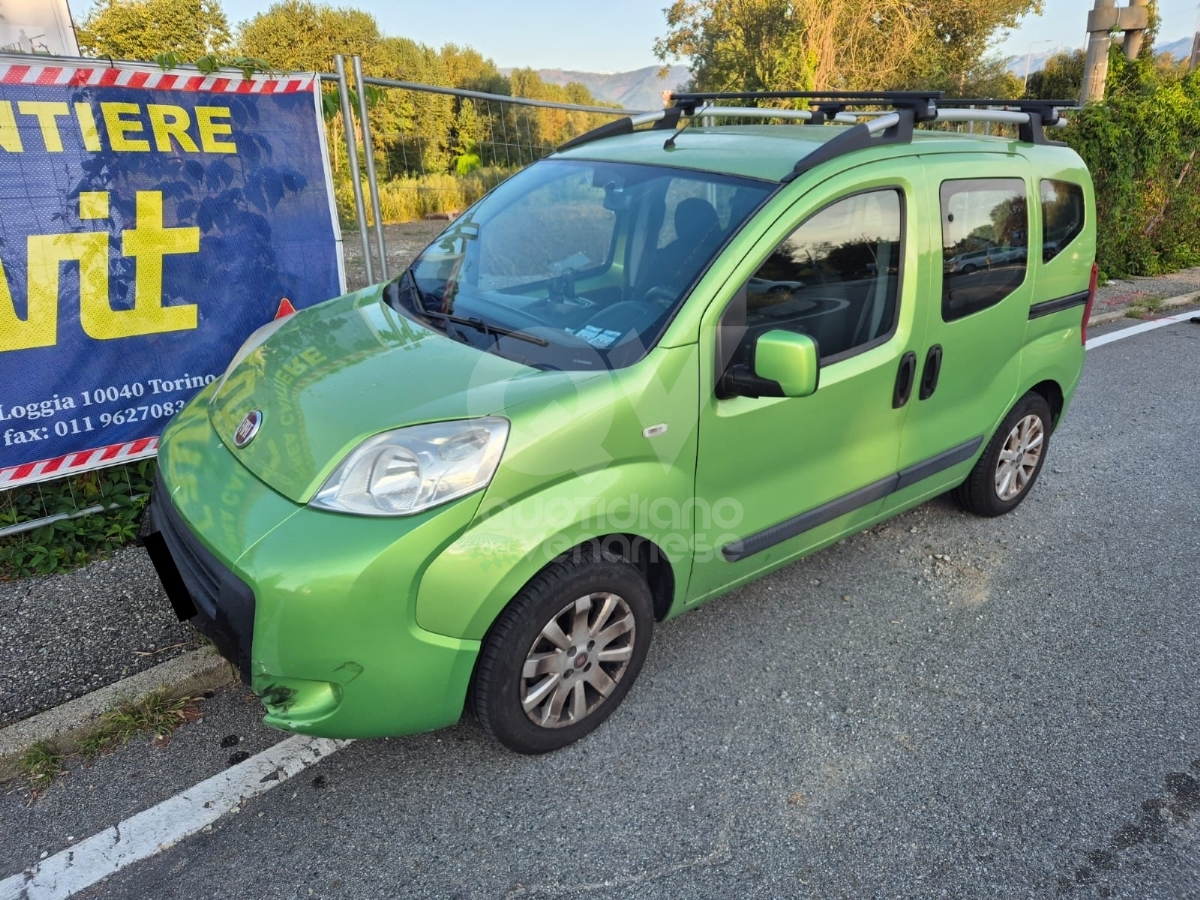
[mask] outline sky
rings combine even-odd
[[[330,5],[355,7],[372,13],[385,34],[409,38],[438,48],[449,42],[473,47],[502,67],[556,68],[592,72],[619,72],[659,64],[653,53],[653,42],[666,31],[663,9],[670,0],[457,0],[453,3],[388,0],[334,0]],[[1044,0],[1045,11],[1042,16],[1027,17],[996,49],[1008,57],[1043,52],[1060,45],[1079,48],[1084,44],[1087,13],[1093,0]],[[1158,43],[1165,44],[1193,33],[1197,25],[1197,0],[1158,0],[1162,23]],[[229,20],[235,25],[268,8],[273,0],[220,0]],[[75,20],[80,21],[91,7],[91,0],[68,0]]]

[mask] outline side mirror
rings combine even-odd
[[[719,395],[725,397],[738,395],[752,397],[770,396],[779,397],[805,397],[815,393],[819,382],[819,354],[816,341],[810,336],[780,329],[775,329],[760,335],[755,342],[753,356],[753,371],[747,365],[736,365],[730,368],[722,379]]]

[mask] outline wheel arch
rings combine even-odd
[[[1065,396],[1061,385],[1053,379],[1046,379],[1030,387],[1029,392],[1037,393],[1045,399],[1051,410],[1052,422],[1051,421],[1052,431],[1056,429],[1065,407]]]

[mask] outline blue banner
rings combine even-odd
[[[312,78],[242,80],[111,69],[72,69],[0,65],[0,483],[3,487],[53,471],[93,467],[111,461],[115,455],[84,452],[153,439],[183,403],[220,374],[245,336],[277,315],[285,300],[298,309],[338,295],[344,286],[319,103],[319,82]],[[29,463],[56,459],[49,469]]]

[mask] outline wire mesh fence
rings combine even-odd
[[[358,59],[353,60],[354,82],[349,84],[343,60],[339,57],[337,80],[342,102],[341,119],[331,122],[331,152],[339,214],[344,222],[359,221],[368,280],[375,274],[366,228],[374,229],[379,255],[379,275],[387,277],[387,250],[382,225],[434,218],[452,218],[517,171],[553,152],[560,144],[631,111],[619,107],[560,102],[364,77]]]

